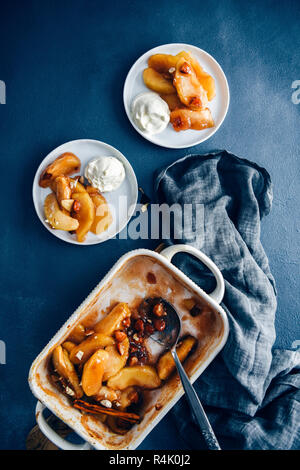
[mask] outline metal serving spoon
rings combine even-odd
[[[181,320],[175,308],[167,301],[161,298],[152,299],[163,304],[167,314],[164,318],[166,325],[165,329],[160,332],[158,331],[151,335],[151,339],[155,341],[171,352],[174,360],[187,398],[192,412],[199,426],[203,436],[209,449],[214,450],[221,450],[221,449],[210,423],[204,410],[198,396],[185,371],[177,355],[176,348],[181,331]]]

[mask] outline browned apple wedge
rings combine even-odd
[[[174,69],[178,60],[178,58],[179,57],[168,54],[154,54],[149,58],[148,62],[148,66],[151,68],[155,69],[157,72],[162,73],[171,73],[175,71]]]
[[[173,85],[171,81],[167,79],[162,75],[158,72],[152,68],[148,68],[144,70],[143,75],[144,82],[147,87],[152,90],[158,93],[168,94],[172,94],[175,90]]]
[[[72,194],[75,193],[85,193],[86,191],[84,184],[83,184],[79,181],[79,177],[75,178],[70,178],[70,185]]]
[[[157,388],[161,385],[161,381],[154,367],[147,365],[139,366],[125,367],[119,371],[116,375],[110,378],[107,383],[107,386],[113,389],[118,390],[123,390],[131,386],[137,386],[143,389],[153,389]]]
[[[79,227],[79,223],[76,219],[72,217],[65,211],[60,209],[58,202],[54,193],[50,193],[45,199],[44,204],[44,210],[46,221],[50,224],[52,228],[67,231],[71,231],[75,230]]]
[[[85,364],[83,369],[82,380],[82,387],[85,394],[89,396],[97,395],[101,388],[102,384],[103,375],[106,365],[109,360],[109,355],[104,349],[100,349],[95,352]]]
[[[179,97],[182,103],[186,106],[192,109],[198,110],[207,107],[208,101],[207,94],[197,77],[195,71],[190,62],[185,57],[181,57],[177,62],[176,66],[176,70],[173,83],[177,91]]]
[[[74,200],[72,211],[72,216],[79,221],[79,226],[76,230],[76,234],[78,242],[83,242],[85,239],[87,234],[91,227],[94,220],[95,214],[95,210],[94,205],[88,193],[86,192],[74,193],[73,192],[72,197]]]
[[[98,235],[107,230],[110,225],[111,225],[113,218],[105,197],[100,194],[94,193],[89,193],[95,208],[95,215],[94,220],[91,226],[90,231]]]
[[[100,333],[96,333],[83,341],[74,348],[72,350],[70,356],[70,360],[75,364],[84,364],[97,350],[105,347],[114,344],[114,339],[110,336],[105,335]]]
[[[80,171],[81,164],[80,160],[77,156],[70,152],[66,152],[57,158],[50,164],[46,168],[42,173],[40,177],[39,184],[41,187],[45,188],[50,186],[53,180],[57,177],[61,175],[66,175],[64,176],[70,175],[76,173]]]
[[[131,312],[129,308],[127,303],[121,302],[114,307],[109,314],[97,323],[94,328],[95,332],[104,334],[108,335],[112,335],[115,331],[121,329],[122,321],[126,318],[131,316]]]
[[[161,356],[158,362],[157,366],[158,374],[161,380],[166,380],[172,373],[176,367],[172,355],[170,351],[168,351]],[[179,360],[182,362],[186,359],[194,347],[197,341],[194,337],[188,336],[178,345],[176,349]]]
[[[178,132],[184,130],[190,129],[197,130],[201,130],[212,127],[214,126],[214,122],[209,108],[202,109],[197,111],[185,108],[183,109],[177,109],[171,112],[170,121],[173,126],[174,130]]]
[[[54,350],[52,356],[53,367],[58,374],[68,381],[71,387],[72,387],[77,398],[81,398],[83,396],[83,392],[81,387],[79,381],[77,374],[73,365],[69,358],[67,350],[63,349],[62,346],[57,346]]]
[[[206,91],[208,100],[211,101],[214,97],[216,95],[216,91],[215,82],[214,78],[206,72],[204,70],[199,63],[195,58],[190,52],[182,51],[176,56],[179,57],[183,57],[190,61],[192,66],[194,69],[198,79],[203,87]]]
[[[69,200],[71,197],[72,192],[70,186],[70,180],[67,176],[61,175],[55,178],[55,179],[51,184],[51,188],[55,193],[58,201],[61,207],[63,207],[62,205],[62,201],[65,200]]]
[[[105,349],[109,356],[109,361],[106,363],[103,377],[103,381],[107,381],[111,377],[118,373],[126,364],[128,358],[129,352],[129,341],[127,337],[121,342],[114,345],[108,345]],[[119,354],[121,350],[122,354]]]

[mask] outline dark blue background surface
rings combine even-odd
[[[31,195],[32,180],[39,163],[50,150],[64,142],[78,138],[92,138],[102,140],[120,149],[134,166],[140,185],[151,195],[154,170],[190,152],[202,152],[222,148],[254,161],[268,169],[274,184],[274,202],[272,212],[262,224],[262,238],[278,287],[277,342],[278,346],[291,348],[293,340],[300,339],[299,310],[299,239],[300,223],[299,196],[300,190],[299,163],[300,105],[294,105],[291,100],[293,80],[300,79],[300,1],[167,1],[75,1],[2,1],[0,8],[0,78],[7,84],[7,105],[0,105],[0,139],[2,199],[1,248],[1,315],[0,338],[7,344],[7,365],[0,365],[0,447],[24,449],[26,435],[34,424],[35,400],[27,386],[27,374],[32,361],[56,331],[120,256],[131,249],[139,247],[155,248],[157,241],[113,241],[90,247],[78,247],[59,241],[43,228],[34,211]],[[224,124],[210,140],[191,150],[168,150],[154,146],[136,133],[126,118],[122,102],[122,88],[127,72],[135,60],[150,48],[169,42],[182,42],[199,46],[214,56],[226,73],[231,93],[230,109]],[[161,449],[182,447],[176,433],[174,416],[166,417],[144,442],[142,448]]]

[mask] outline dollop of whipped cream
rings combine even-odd
[[[166,102],[155,92],[145,92],[136,96],[133,100],[131,106],[131,112],[133,120],[139,129],[149,134],[156,134],[162,132],[167,126],[170,120],[170,111]]]
[[[101,192],[107,192],[116,190],[121,184],[125,178],[125,170],[124,166],[121,161],[114,157],[110,156],[103,156],[90,160],[85,168],[85,176],[91,185],[96,188]]]

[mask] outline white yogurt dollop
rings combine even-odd
[[[167,104],[156,92],[145,92],[138,95],[133,99],[131,107],[132,118],[139,129],[149,134],[156,134],[162,132],[167,126],[170,120],[170,112]]]
[[[107,192],[115,190],[119,187],[125,178],[125,170],[123,165],[121,161],[114,157],[109,156],[105,157],[96,158],[89,161],[85,169],[85,176],[91,185],[96,188],[101,192]]]

